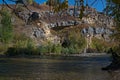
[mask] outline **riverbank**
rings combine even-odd
[[[47,59],[60,60],[76,60],[87,59],[92,58],[93,61],[98,61],[100,59],[104,61],[111,61],[111,59],[110,55],[103,55],[99,56],[101,55],[91,56],[79,56],[81,55],[77,56],[73,56],[78,54],[73,54],[75,55],[36,55],[38,56],[32,55],[31,56],[29,55],[30,56],[26,55],[22,56],[24,55],[18,56],[12,56],[0,55],[0,59],[10,59],[8,60],[15,59],[20,59],[20,60],[24,59],[22,60],[27,59],[34,59],[32,60],[39,59]],[[106,57],[107,57],[107,58],[106,59]],[[108,58],[109,58],[109,59],[108,60]]]
[[[0,58],[35,58],[48,57],[99,57],[106,56],[110,57],[112,55],[105,53],[81,53],[79,54],[58,54],[60,55],[56,54],[58,55],[54,54],[42,55],[17,55],[11,56],[3,54],[0,55]]]

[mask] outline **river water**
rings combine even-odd
[[[103,57],[66,57],[42,58],[0,58],[0,80],[120,80],[118,73],[120,72],[114,72],[102,71],[101,68],[110,64],[110,57],[106,56],[101,56]]]

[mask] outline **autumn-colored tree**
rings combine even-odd
[[[55,13],[56,12],[62,11],[68,8],[68,0],[63,0],[65,1],[59,0],[49,0],[45,3],[51,7],[51,11],[52,9]]]

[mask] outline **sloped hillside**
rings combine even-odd
[[[92,48],[93,43],[92,41],[94,37],[98,39],[105,41],[110,42],[112,41],[109,36],[114,33],[114,20],[110,17],[101,13],[97,12],[95,9],[88,7],[87,6],[84,12],[84,15],[82,19],[77,18],[79,17],[74,17],[71,13],[73,9],[70,9],[73,7],[69,7],[69,9],[63,12],[57,13],[55,13],[51,11],[49,11],[49,6],[45,5],[39,5],[35,6],[32,5],[27,7],[32,11],[30,13],[26,8],[22,7],[17,8],[14,14],[11,9],[7,9],[11,12],[12,16],[11,20],[14,28],[14,32],[15,36],[23,35],[20,37],[24,36],[33,40],[35,46],[40,46],[43,44],[47,44],[45,43],[50,42],[54,44],[60,44],[66,50],[68,49],[74,52],[70,52],[73,53],[75,52],[73,51],[82,52],[84,51],[84,49]],[[15,5],[11,5],[12,8]],[[36,12],[35,13],[35,14],[32,13]],[[97,44],[93,45],[96,46],[96,45]],[[36,17],[37,15],[37,19]],[[78,38],[77,36],[78,34]],[[111,47],[110,45],[109,47]]]

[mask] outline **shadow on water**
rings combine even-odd
[[[103,57],[60,57],[38,58],[0,58],[0,80],[120,80],[119,75],[120,77],[120,73],[118,72],[112,72],[102,71],[101,68],[109,64],[110,62],[110,57],[106,56],[101,56]]]

